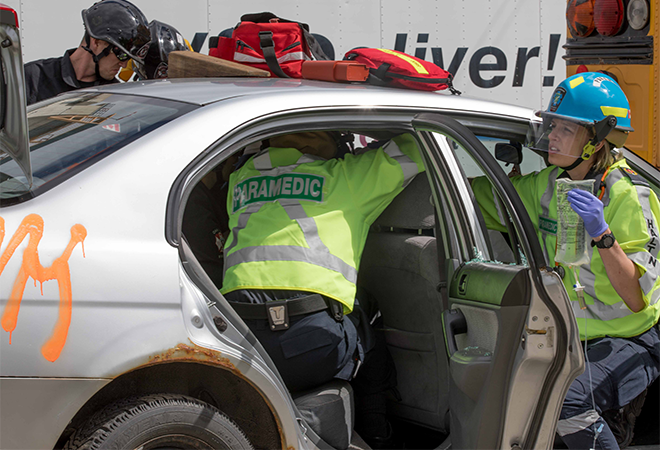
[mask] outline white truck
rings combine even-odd
[[[566,40],[565,5],[555,0],[459,0],[448,1],[420,0],[341,1],[313,0],[302,2],[295,0],[222,2],[218,0],[133,0],[150,20],[156,19],[175,26],[198,52],[208,53],[208,37],[234,26],[245,13],[270,11],[281,17],[308,23],[312,32],[328,37],[334,47],[335,59],[341,59],[348,50],[360,46],[396,49],[436,63],[455,75],[454,86],[466,95],[535,108],[545,108],[555,86],[565,77],[566,68],[560,47]],[[83,26],[80,12],[90,6],[95,0],[62,0],[57,2],[42,0],[3,0],[19,14],[24,61],[61,56],[65,50],[78,46],[83,36]]]

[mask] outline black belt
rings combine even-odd
[[[240,317],[244,319],[268,319],[272,331],[288,329],[289,325],[289,317],[314,313],[330,308],[333,316],[338,321],[343,320],[343,307],[339,302],[329,299],[327,300],[319,294],[313,294],[307,296],[293,299],[277,300],[259,304],[238,302],[229,302]]]

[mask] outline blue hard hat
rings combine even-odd
[[[609,116],[615,116],[618,122],[615,129],[627,132],[634,131],[631,125],[631,115],[629,103],[625,94],[616,81],[607,75],[599,72],[586,72],[574,75],[562,81],[553,93],[550,103],[546,111],[540,111],[536,114],[544,118],[556,118],[568,120],[579,123],[586,126],[593,125]]]

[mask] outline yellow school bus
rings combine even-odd
[[[565,58],[567,65],[567,76],[586,71],[606,71],[615,77],[628,97],[632,112],[632,126],[635,130],[627,140],[626,147],[655,166],[660,168],[660,0],[568,0],[566,14],[568,29]]]

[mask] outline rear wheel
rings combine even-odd
[[[130,449],[148,450],[163,449],[254,449],[245,435],[233,421],[213,406],[193,398],[182,395],[160,394],[127,399],[114,403],[100,411],[74,433],[65,446],[63,450]]]

